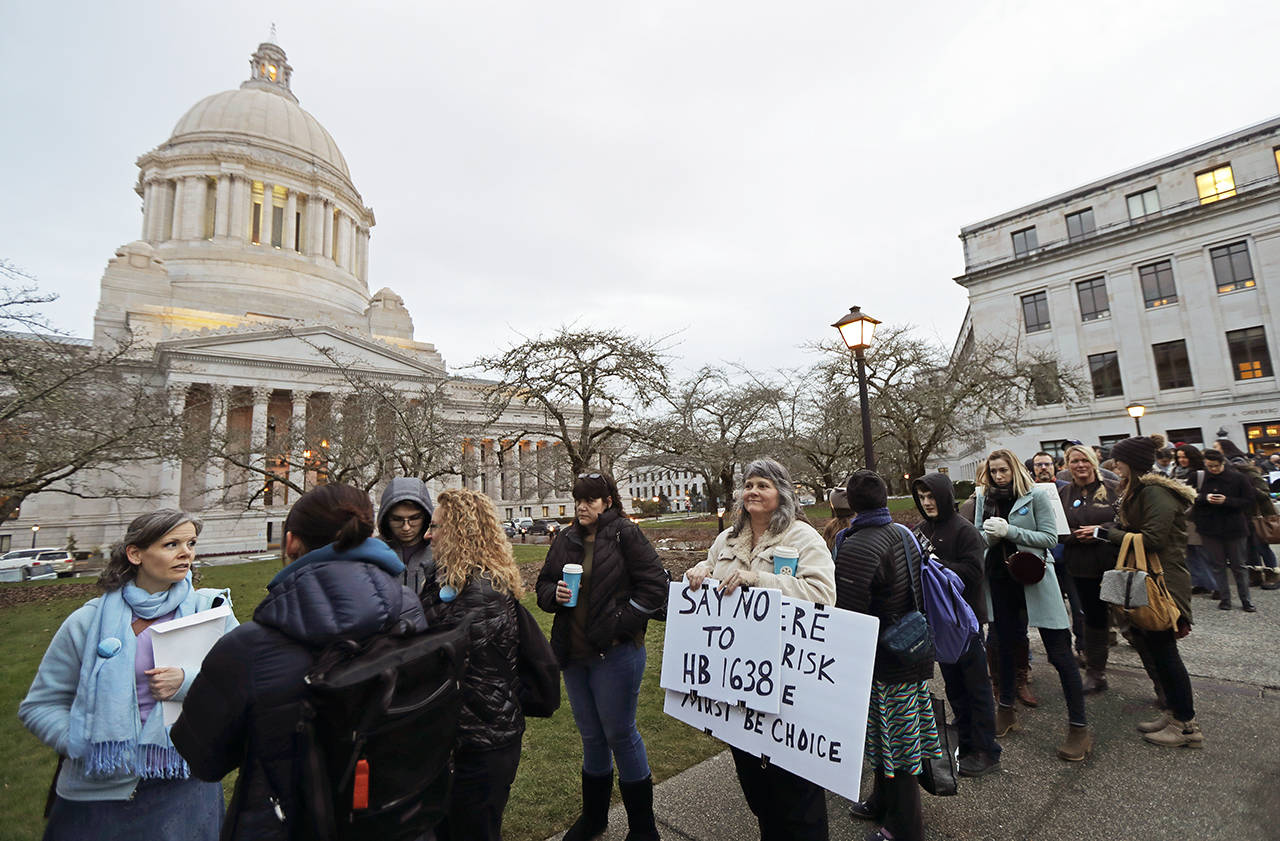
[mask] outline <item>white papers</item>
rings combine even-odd
[[[188,675],[199,671],[205,656],[226,630],[226,619],[232,612],[230,605],[223,604],[216,607],[180,618],[150,626],[155,667],[179,667]],[[161,701],[165,727],[175,723],[182,709],[181,702]]]
[[[1038,483],[1033,486],[1033,492],[1040,493],[1048,498],[1053,509],[1055,518],[1057,535],[1067,535],[1071,532],[1056,484],[1046,483]]]

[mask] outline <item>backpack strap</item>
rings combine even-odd
[[[899,530],[899,534],[904,550],[908,571],[915,609],[923,613],[922,602],[916,579],[917,573],[912,568],[912,553],[906,537],[911,537],[911,543],[915,544],[916,556],[922,564],[923,560],[919,545],[912,531],[904,526],[896,522],[892,524]]]

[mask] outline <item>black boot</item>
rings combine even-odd
[[[897,841],[924,841],[923,819],[919,785],[916,775],[911,774],[908,769],[895,769],[895,776],[887,779],[887,789],[892,792],[890,805],[884,820],[884,825]]]
[[[656,826],[653,808],[653,783],[651,776],[636,782],[618,782],[628,819],[628,832],[624,841],[659,841],[660,837]]]
[[[582,797],[583,807],[581,815],[563,836],[564,841],[588,841],[602,834],[607,827],[609,809],[613,785],[612,769],[608,775],[594,776],[582,771]]]

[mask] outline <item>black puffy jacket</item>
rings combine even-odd
[[[919,606],[916,594],[920,593],[919,560],[903,529],[894,524],[859,527],[855,519],[835,558],[836,607],[878,617],[882,630],[898,618]],[[933,658],[915,667],[899,665],[878,646],[873,671],[874,679],[888,684],[929,680],[933,673]],[[909,563],[906,547],[910,547],[911,557]],[[915,578],[915,590],[910,575]]]
[[[225,821],[223,839],[290,840],[289,825],[276,818],[269,797],[277,796],[286,818],[297,814],[295,791],[295,730],[306,689],[302,679],[323,647],[345,639],[362,640],[407,620],[415,630],[427,629],[420,601],[397,578],[369,559],[399,563],[382,541],[372,540],[336,556],[328,546],[330,560],[308,562],[306,555],[280,572],[269,585],[267,597],[256,607],[253,618],[219,640],[207,656],[185,699],[182,714],[171,730],[171,738],[196,777],[215,782],[239,766],[240,773]]]
[[[595,537],[590,586],[591,595],[585,631],[588,640],[602,656],[621,639],[631,639],[643,633],[651,614],[666,604],[668,578],[654,549],[638,526],[612,508],[599,515]],[[550,643],[562,668],[569,664],[570,611],[555,601],[556,586],[565,563],[581,563],[584,555],[583,531],[577,522],[557,536],[549,551],[536,584],[537,602],[543,610],[554,614]]]
[[[446,629],[470,620],[470,636],[467,671],[464,681],[464,698],[455,745],[472,750],[485,750],[506,747],[523,735],[525,724],[517,694],[516,675],[519,635],[514,598],[494,589],[488,579],[479,576],[474,578],[449,602],[440,601],[438,591],[430,593],[423,599],[428,624],[435,629]]]
[[[987,623],[985,561],[988,546],[982,533],[970,521],[956,512],[952,482],[947,476],[934,472],[912,482],[913,499],[923,518],[917,528],[929,543],[939,561],[946,567],[957,573],[964,585],[963,598],[973,611],[979,623]],[[933,495],[937,506],[937,515],[931,518],[925,514],[918,498],[921,486]]]

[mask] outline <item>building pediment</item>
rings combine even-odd
[[[293,328],[250,328],[179,337],[159,342],[156,346],[156,361],[162,369],[227,366],[258,366],[318,372],[346,369],[362,375],[383,378],[435,379],[446,377],[443,367],[419,359],[387,343],[327,326],[308,326]]]

